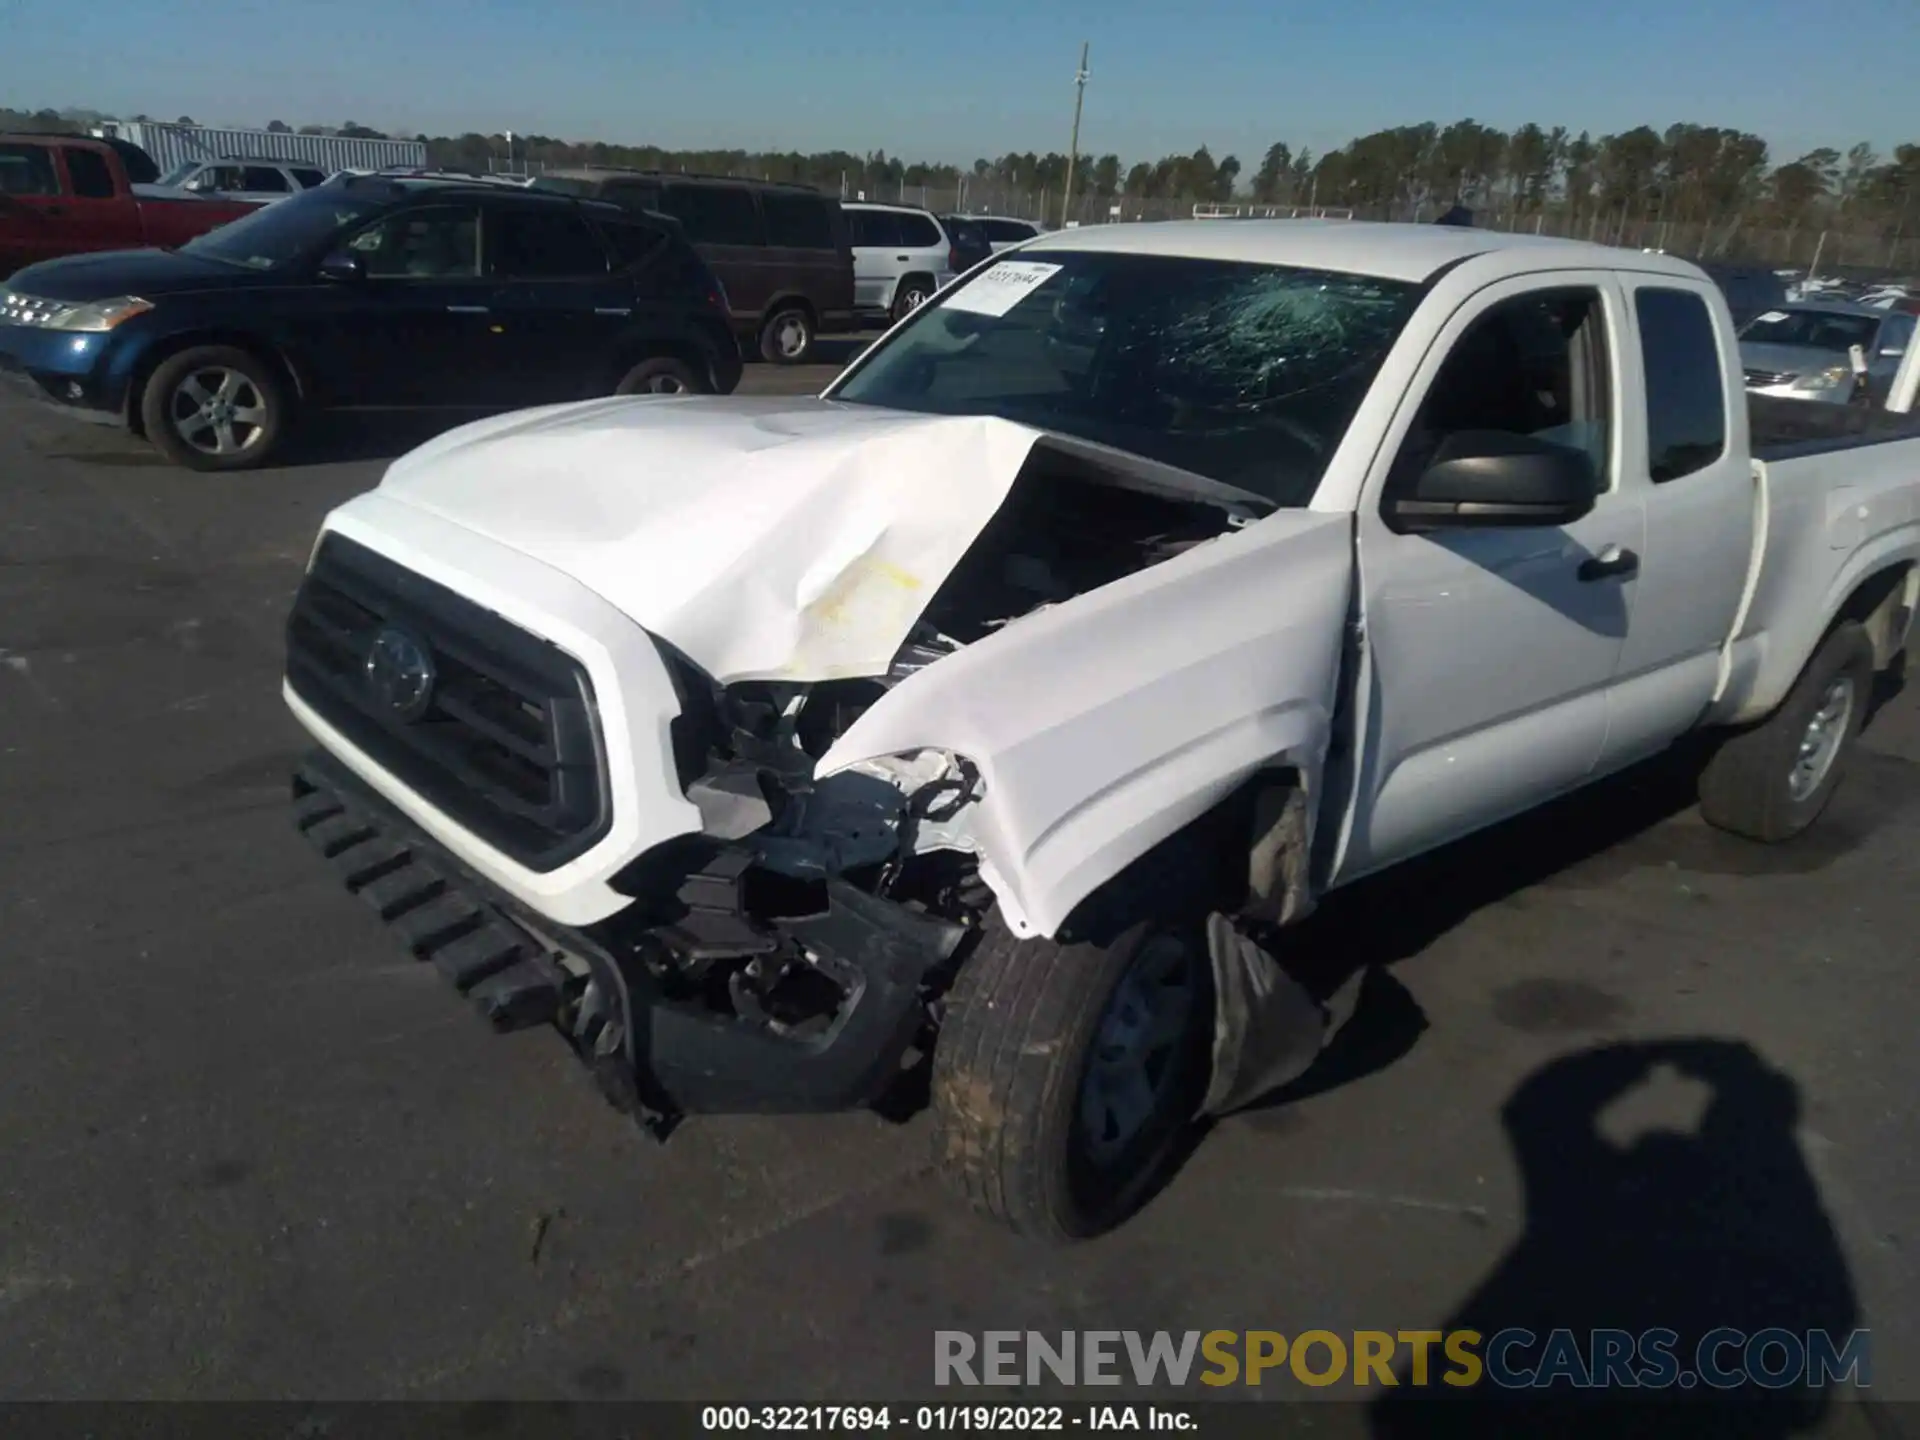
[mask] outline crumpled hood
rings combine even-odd
[[[601,400],[522,411],[453,430],[392,463],[378,493],[467,528],[546,563],[588,587],[723,683],[752,678],[816,680],[883,673],[935,592],[1003,502],[1041,432],[1002,419],[916,415],[807,397],[645,398]]]

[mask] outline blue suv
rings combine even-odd
[[[273,457],[298,417],[312,411],[361,407],[505,409],[617,394],[730,393],[740,380],[741,356],[729,324],[726,294],[672,220],[593,201],[478,181],[346,176],[271,204],[171,251],[143,250],[71,256],[21,269],[0,292],[0,368],[28,378],[39,397],[76,416],[127,425],[179,464],[201,470],[251,469]]]

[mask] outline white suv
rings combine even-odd
[[[954,278],[957,268],[950,239],[933,213],[918,207],[847,201],[842,207],[847,220],[854,263],[856,309],[863,313],[896,321],[911,312]]]
[[[183,162],[161,177],[157,185],[211,197],[247,201],[266,202],[319,185],[328,177],[324,168],[276,159],[216,159]]]

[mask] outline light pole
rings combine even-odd
[[[1075,77],[1076,97],[1062,207],[1062,229],[1066,228],[1070,211],[1078,149],[1078,142],[1085,85],[1089,77],[1088,62],[1090,43],[1083,42],[1082,57]]]

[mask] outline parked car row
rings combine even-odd
[[[810,357],[816,337],[875,323],[891,323],[912,312],[952,279],[1005,245],[1038,233],[1023,222],[994,220],[1001,230],[990,233],[984,221],[935,214],[921,207],[873,202],[842,202],[803,185],[686,173],[588,167],[551,172],[535,178],[533,188],[604,200],[635,210],[672,216],[720,280],[727,295],[737,334],[749,350],[774,363],[802,363]]]
[[[465,407],[503,409],[617,394],[732,392],[742,367],[721,287],[673,221],[593,200],[462,180],[344,176],[263,206],[203,235],[171,237],[172,249],[127,249],[27,266],[0,291],[0,365],[68,415],[124,425],[178,463],[200,470],[245,470],[268,461],[300,419],[315,411],[360,407]]]
[[[56,135],[0,135],[0,281],[22,267],[64,255],[147,246],[172,247],[251,212],[255,207],[156,186],[135,178],[146,170],[130,165],[126,147],[85,137]]]

